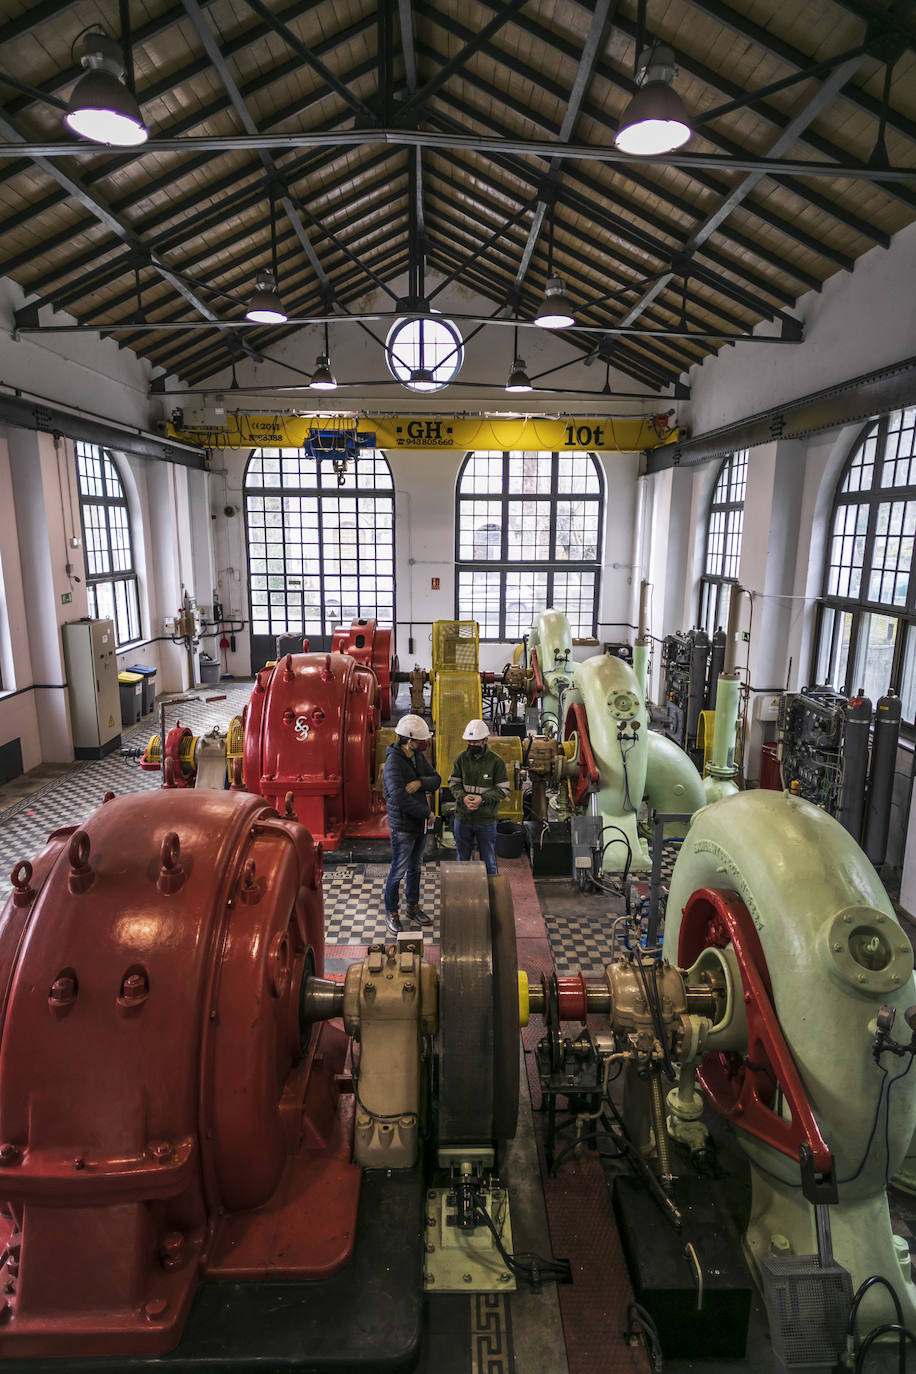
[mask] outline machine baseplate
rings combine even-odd
[[[423,1317],[421,1277],[424,1188],[419,1169],[398,1171],[364,1170],[353,1257],[335,1276],[316,1282],[206,1282],[197,1292],[180,1344],[171,1352],[157,1357],[47,1358],[2,1361],[3,1374],[266,1374],[355,1374],[399,1374],[414,1369],[419,1356]]]
[[[428,1188],[426,1195],[425,1254],[424,1288],[428,1293],[486,1292],[515,1291],[517,1284],[498,1251],[489,1228],[483,1223],[469,1231],[449,1224],[449,1218],[454,1216],[456,1207],[448,1202],[449,1187]],[[485,1187],[482,1195],[484,1203],[499,1232],[502,1245],[511,1255],[513,1246],[508,1196],[505,1189],[491,1185]]]

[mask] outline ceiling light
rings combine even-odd
[[[569,327],[575,324],[575,318],[571,304],[566,291],[565,281],[559,277],[550,277],[546,282],[545,298],[535,318],[535,324],[543,328],[554,329]]]
[[[81,63],[87,70],[74,86],[65,120],[70,129],[82,137],[103,144],[118,146],[136,146],[148,140],[149,131],[144,124],[136,97],[120,80],[126,69],[120,45],[105,33],[91,32],[86,35]]]
[[[677,72],[673,50],[668,45],[655,45],[640,60],[636,76],[637,90],[626,109],[615,137],[615,147],[626,153],[648,156],[671,152],[685,144],[691,137],[693,132],[684,102],[671,85]]]
[[[534,389],[527,373],[525,361],[517,356],[513,363],[505,388],[506,392],[530,392]]]
[[[331,371],[329,357],[325,354],[317,356],[316,365],[309,384],[312,389],[327,390],[336,389],[338,384]]]
[[[288,317],[277,293],[275,277],[271,271],[263,270],[256,278],[256,288],[246,312],[246,319],[253,322],[269,324],[286,322]]]
[[[437,382],[432,371],[424,367],[416,367],[411,370],[408,386],[419,391],[431,391],[439,389],[441,384]]]

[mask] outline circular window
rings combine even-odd
[[[386,341],[386,356],[389,369],[393,377],[409,389],[420,392],[435,391],[446,387],[457,375],[463,363],[463,343],[456,326],[443,318],[422,317],[399,320],[392,326]]]

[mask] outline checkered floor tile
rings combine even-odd
[[[368,944],[386,937],[384,909],[384,889],[388,868],[381,864],[362,865],[352,864],[325,869],[323,882],[326,936],[326,943],[330,945],[357,945]],[[434,926],[423,928],[428,939],[438,940],[439,894],[439,866],[434,863],[425,863],[421,871],[420,904],[426,914],[434,918]],[[402,882],[401,905],[402,918],[407,914]]]
[[[119,795],[157,789],[160,784],[159,774],[142,771],[137,760],[124,759],[117,750],[102,760],[78,761],[67,771],[44,786],[0,811],[0,902],[10,892],[9,873],[18,860],[33,858],[43,847],[48,835],[57,828],[80,823],[101,802],[106,790]],[[178,722],[189,727],[198,735],[218,726],[225,731],[234,715],[240,715],[250,696],[251,683],[221,684],[218,693],[226,699],[209,702],[192,699],[205,692],[190,694],[186,704],[167,708],[167,730]],[[159,712],[146,717],[139,725],[123,732],[122,747],[136,746],[145,747],[150,735],[159,732]],[[215,687],[205,695],[217,695]]]
[[[567,976],[582,971],[586,977],[600,977],[612,956],[612,932],[614,919],[626,912],[622,886],[619,897],[599,898],[597,894],[582,898],[579,902],[565,901],[561,912],[552,911],[551,895],[542,888],[539,893],[557,974]],[[667,841],[663,845],[661,872],[662,910],[667,896],[671,876],[680,848],[680,842]],[[648,871],[638,876],[648,885],[650,875]]]

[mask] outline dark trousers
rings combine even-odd
[[[496,875],[498,871],[496,861],[495,845],[497,829],[496,821],[479,823],[455,817],[453,823],[453,831],[456,844],[457,857],[459,861],[470,861],[474,836],[476,835],[480,858],[485,865],[488,875]]]
[[[408,906],[419,904],[421,865],[426,843],[426,830],[419,833],[393,830],[391,834],[392,860],[384,891],[386,913],[396,912],[399,908],[399,889],[401,880],[406,873],[405,893]]]

